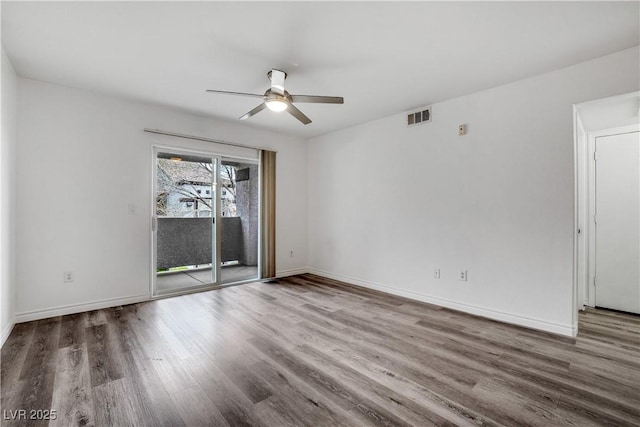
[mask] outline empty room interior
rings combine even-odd
[[[636,426],[640,425],[640,1],[530,2],[445,2],[1,1],[0,298],[0,426],[28,426]]]

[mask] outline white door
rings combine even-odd
[[[596,138],[596,195],[595,199],[596,209],[596,254],[595,258],[596,280],[596,306],[640,314],[640,132],[631,132],[622,134],[606,136]]]

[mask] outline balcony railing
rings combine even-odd
[[[213,218],[157,218],[157,270],[164,270],[183,266],[204,265],[212,263],[212,238]],[[249,233],[244,233],[242,219],[238,217],[221,217],[221,262],[237,261],[241,265],[256,265],[257,237]]]

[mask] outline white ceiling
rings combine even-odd
[[[257,105],[256,99],[206,94],[205,89],[261,93],[268,88],[267,71],[274,67],[288,72],[286,87],[293,94],[344,96],[345,105],[298,105],[314,122],[306,127],[286,113],[263,112],[242,123],[305,137],[310,137],[556,69],[638,45],[640,33],[639,2],[190,2],[2,2],[2,43],[15,68],[21,76],[177,107],[201,114],[234,120]]]

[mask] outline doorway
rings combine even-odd
[[[640,91],[625,94],[581,103],[574,106],[575,170],[574,298],[574,329],[578,327],[578,311],[588,307],[600,307],[623,311],[640,312],[640,194]]]
[[[259,200],[258,166],[256,161],[226,157],[209,153],[202,153],[173,149],[155,148],[154,154],[153,280],[152,285],[154,296],[187,292],[227,284],[258,279]]]

